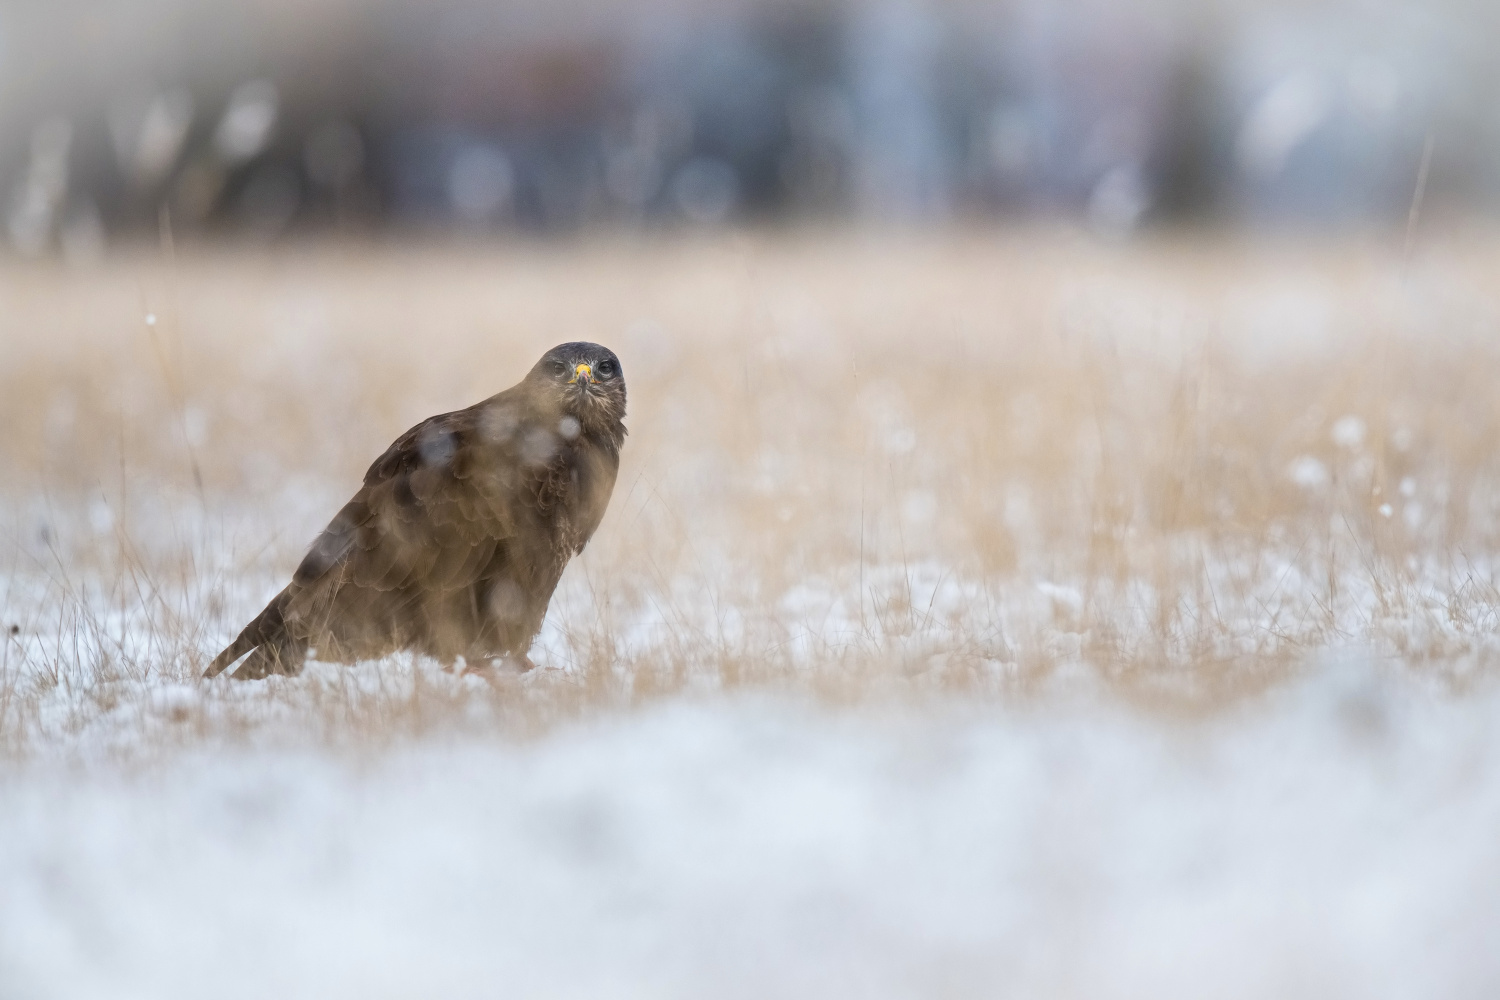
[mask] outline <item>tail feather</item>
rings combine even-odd
[[[284,611],[290,597],[290,587],[280,593],[246,626],[235,640],[215,657],[202,675],[206,679],[215,677],[246,654],[255,652],[233,676],[241,679],[263,677],[270,673],[288,673],[291,658],[287,655],[295,644],[287,633]]]
[[[302,670],[305,647],[299,643],[273,643],[258,645],[231,675],[234,680],[257,680],[272,675],[297,675]]]

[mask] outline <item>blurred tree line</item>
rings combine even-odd
[[[1110,235],[1171,218],[1338,224],[1401,217],[1427,136],[1435,139],[1434,192],[1485,209],[1500,189],[1500,75],[1494,55],[1500,14],[1477,0],[1192,3],[1188,0],[939,2],[694,3],[689,0],[489,3],[476,0],[13,0],[0,10],[0,190],[7,240],[18,253],[89,257],[118,234],[154,231],[166,212],[174,226],[265,237],[300,229],[394,226],[565,231],[587,226],[707,225],[757,219],[1073,216]]]

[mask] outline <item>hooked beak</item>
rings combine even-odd
[[[568,384],[582,383],[587,384],[595,383],[595,379],[592,372],[591,366],[587,364],[578,364],[575,369],[573,378],[569,380]]]

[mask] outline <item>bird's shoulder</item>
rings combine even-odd
[[[465,457],[462,453],[466,446],[471,446],[476,422],[472,407],[428,417],[401,434],[370,466],[364,477],[364,486],[373,487],[404,474],[408,475],[424,467],[457,471],[458,461]]]
[[[374,487],[391,480],[429,470],[441,473],[443,478],[466,480],[477,471],[491,470],[516,461],[526,432],[536,421],[531,407],[508,391],[489,398],[469,407],[428,417],[401,434],[369,467],[364,478],[365,487]]]
[[[510,470],[515,463],[507,456],[494,426],[497,396],[473,406],[428,417],[401,434],[368,468],[361,487],[314,542],[293,578],[299,584],[309,583],[352,556],[396,547],[402,549],[461,547],[501,539],[514,533],[516,521],[509,497],[515,491]]]

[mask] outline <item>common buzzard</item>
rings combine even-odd
[[[551,349],[519,384],[471,407],[426,419],[400,436],[366,473],[363,486],[313,543],[290,582],[209,666],[203,676],[212,677],[246,656],[232,677],[246,679],[299,672],[310,649],[321,660],[352,662],[409,648],[450,664],[462,655],[469,664],[504,657],[529,668],[526,654],[543,621],[548,602],[570,557],[581,551],[601,521],[614,486],[625,430],[626,389],[620,363],[612,351],[594,343],[574,342]]]

